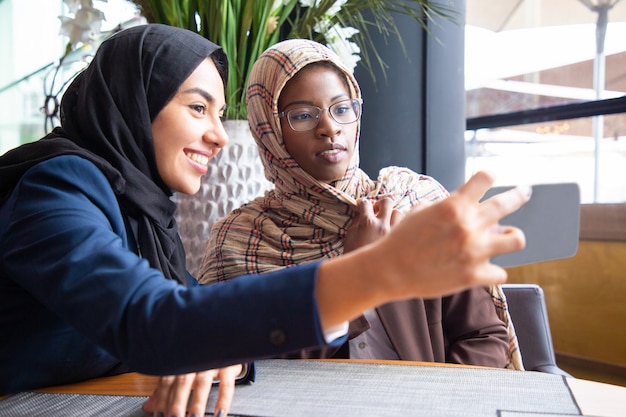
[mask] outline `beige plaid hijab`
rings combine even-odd
[[[323,45],[309,40],[297,39],[281,42],[271,47],[262,54],[253,67],[247,89],[248,120],[264,166],[266,178],[275,185],[275,189],[232,212],[213,226],[207,250],[200,272],[200,283],[207,283],[229,279],[239,275],[261,273],[276,269],[338,256],[343,253],[344,239],[359,198],[379,199],[385,197],[393,198],[395,209],[406,211],[423,201],[432,202],[448,197],[447,191],[433,178],[399,167],[388,167],[381,170],[375,182],[360,169],[358,152],[354,153],[350,165],[343,178],[331,184],[322,183],[303,170],[285,149],[278,111],[278,99],[287,82],[306,65],[322,61],[330,62],[342,71],[348,80],[351,98],[362,98],[357,81],[336,55]],[[489,289],[500,317],[508,326],[511,339],[511,368],[521,369],[521,360],[513,327],[509,317],[504,294],[498,286]]]

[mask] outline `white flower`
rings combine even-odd
[[[341,40],[346,40],[350,38],[354,35],[360,31],[352,27],[343,27],[339,24],[336,24],[331,27],[325,32],[323,34],[328,41]]]
[[[288,0],[274,0],[270,13],[271,15],[275,14],[275,12],[279,10],[284,6],[287,4]]]
[[[348,0],[338,0],[326,11],[325,16],[333,17],[337,12],[339,12],[341,8],[347,1]]]
[[[350,27],[343,27],[337,23],[331,26],[332,21],[328,18],[324,18],[319,20],[313,28],[315,32],[322,34],[327,40],[332,38],[347,39],[351,38],[355,34],[360,32],[356,28]]]
[[[359,55],[360,49],[356,43],[348,40],[354,35],[360,31],[352,27],[343,27],[337,23],[332,26],[332,19],[341,9],[348,0],[337,0],[325,13],[323,17],[315,25],[313,29],[316,33],[323,35],[327,43],[327,46],[336,53],[344,64],[353,72],[357,64],[361,59]],[[300,0],[300,4],[305,7],[316,7],[320,5],[320,0]]]
[[[300,5],[304,7],[317,7],[319,4],[321,0],[300,0]]]
[[[69,43],[73,49],[80,43],[87,44],[96,36],[100,33],[102,22],[105,18],[104,14],[101,10],[94,8],[91,0],[64,0],[70,11],[74,13],[74,17],[60,16],[61,26],[59,33],[69,37]]]
[[[64,0],[63,2],[65,3],[68,8],[70,13],[76,13],[78,9],[79,9],[81,5],[81,1],[79,0]]]
[[[350,27],[342,28],[339,24],[335,24],[324,34],[325,38],[328,43],[327,46],[336,53],[344,64],[353,72],[357,64],[361,59],[359,55],[360,49],[356,43],[349,40],[350,37],[359,32],[357,29]]]
[[[92,0],[63,0],[63,1],[69,9],[70,13],[74,14],[82,7],[93,7],[93,5]],[[106,0],[98,0],[104,2],[109,2]]]
[[[333,17],[338,12],[339,12],[342,7],[349,0],[336,0],[334,4],[326,10],[324,16],[327,17]],[[300,5],[304,7],[319,7],[321,0],[299,0]]]
[[[322,19],[321,19],[314,25],[313,30],[318,33],[324,35],[329,31],[331,23],[330,19],[324,18]]]
[[[330,42],[327,46],[337,54],[339,58],[346,67],[353,73],[355,68],[357,64],[361,59],[359,55],[360,49],[356,43],[350,41],[344,40],[339,40],[335,42]]]

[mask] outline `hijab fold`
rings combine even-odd
[[[157,169],[151,130],[152,121],[174,95],[180,86],[203,60],[214,54],[223,62],[227,61],[225,55],[219,47],[193,32],[160,24],[150,24],[133,27],[120,32],[103,42],[89,66],[74,79],[63,96],[61,104],[61,124],[43,139],[17,148],[0,157],[0,203],[5,200],[27,170],[41,161],[61,155],[78,155],[94,163],[108,179],[118,199],[122,213],[127,223],[136,225],[135,238],[142,257],[147,259],[152,267],[160,270],[168,278],[187,284],[183,249],[174,215],[177,206],[171,201],[172,191],[162,181]],[[220,67],[223,82],[227,79],[226,71]]]

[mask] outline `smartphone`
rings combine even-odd
[[[576,254],[578,247],[580,223],[580,193],[579,186],[575,183],[532,184],[532,194],[530,200],[515,212],[508,215],[500,221],[500,225],[510,225],[518,227],[524,232],[526,239],[526,247],[519,251],[496,256],[492,258],[492,262],[503,267],[511,267],[526,264],[572,257]],[[491,188],[482,200],[515,187],[513,186],[500,186]]]

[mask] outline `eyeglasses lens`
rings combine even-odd
[[[313,129],[318,125],[322,111],[328,110],[331,116],[337,123],[344,124],[349,124],[355,122],[359,119],[361,111],[361,102],[357,99],[340,101],[332,105],[326,109],[322,109],[315,106],[307,106],[289,110],[286,114],[289,123],[292,129],[296,131],[307,131]]]

